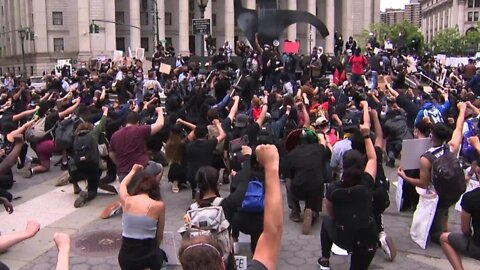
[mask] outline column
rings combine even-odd
[[[130,25],[137,27],[140,27],[140,1],[136,0],[129,0],[129,21]],[[130,31],[130,49],[135,53],[136,49],[141,47],[141,32],[139,28],[129,27]]]
[[[374,0],[364,0],[364,29],[369,29],[370,31],[370,27],[372,23],[372,1]]]
[[[457,0],[453,0],[452,7],[452,13],[450,19],[450,25],[451,27],[455,27],[458,23],[458,12],[459,6],[458,8],[459,1]]]
[[[343,0],[343,24],[342,22],[343,28],[343,36],[344,40],[348,40],[349,36],[353,36],[353,11],[352,7],[353,3],[351,1],[347,0]]]
[[[158,20],[159,26],[158,30],[159,32],[159,37],[160,41],[166,40],[164,39],[166,38],[165,31],[165,0],[157,0],[157,10],[159,18],[159,22]],[[165,44],[162,45],[165,46]]]
[[[89,5],[89,1],[77,1],[78,23],[78,39],[79,57],[78,61],[88,60],[91,53],[91,43],[89,31],[90,23],[90,19],[89,12],[90,8]]]
[[[15,0],[13,1],[14,13],[14,23],[12,29],[12,30],[16,30],[21,28],[24,27],[21,23],[20,16],[21,18],[20,7],[20,2],[19,0]],[[17,55],[21,55],[21,43],[20,34],[16,31],[14,32],[15,48],[15,54]]]
[[[309,24],[307,24],[307,32],[306,30],[308,43],[307,47],[308,55],[310,54],[312,50],[315,45],[316,41],[316,35],[317,31],[316,28],[315,28]],[[315,0],[308,0],[308,12],[316,16],[316,7],[317,1]]]
[[[105,53],[108,55],[113,55],[113,53],[116,49],[116,25],[112,23],[106,23],[104,24],[105,28]],[[105,14],[104,13],[105,19],[105,20],[110,21],[115,21],[115,0],[104,0]]]
[[[462,33],[462,35],[465,31],[464,27],[465,17],[465,0],[458,0],[458,19],[457,23],[459,28],[460,33]]]
[[[297,25],[295,24],[291,24],[287,29],[287,39],[291,41],[295,41],[297,37]],[[297,10],[297,0],[288,0],[287,5],[287,9],[290,10]]]
[[[180,0],[178,1],[179,5],[179,20],[178,24],[179,30],[179,35],[178,54],[183,55],[190,55],[189,46],[189,9],[189,4],[188,0]]]
[[[246,0],[245,4],[245,8],[247,9],[256,10],[256,0]],[[245,36],[243,39],[245,43],[246,44],[248,45],[249,43],[252,48],[255,48],[255,44],[250,44],[247,38]]]
[[[326,38],[326,41],[325,52],[329,54],[333,55],[334,51],[334,46],[335,20],[335,5],[334,0],[327,0],[326,3],[326,25],[329,32],[329,34]]]
[[[229,44],[232,48],[233,49],[235,45],[235,39],[234,41],[235,36],[234,9],[234,5],[233,0],[225,0],[225,40],[229,42]]]
[[[209,0],[206,7],[204,15],[205,20],[206,19],[210,19],[210,29],[212,36],[213,34],[213,27],[212,16],[212,12],[213,0]],[[208,36],[202,36],[202,42],[204,42],[204,55],[207,56],[208,56],[207,43],[206,45],[205,38]],[[232,45],[233,47],[233,44]]]
[[[32,6],[33,20],[32,24],[34,27],[34,31],[36,36],[35,39],[35,53],[48,53],[49,51],[48,47],[47,32],[46,9],[46,0],[36,0],[32,2]],[[87,33],[89,30],[87,27]]]

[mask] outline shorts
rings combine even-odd
[[[473,258],[477,260],[480,260],[480,245],[474,242],[473,238],[459,233],[450,233],[448,237],[448,241],[453,248],[458,252],[466,256]]]
[[[39,159],[42,162],[50,161],[50,159],[55,151],[55,145],[54,140],[44,140],[46,141],[42,141],[37,144],[35,149]]]

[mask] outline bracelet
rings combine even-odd
[[[364,135],[364,139],[370,139],[370,135]]]

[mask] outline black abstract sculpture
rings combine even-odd
[[[319,31],[323,38],[329,35],[329,31],[323,22],[311,13],[305,11],[289,10],[280,10],[273,8],[271,4],[272,0],[257,0],[258,10],[247,9],[243,7],[242,0],[234,0],[235,18],[239,27],[244,33],[252,46],[255,44],[255,34],[258,32],[259,44],[272,44],[274,40],[280,40],[280,37],[284,30],[290,25],[297,23],[307,23],[312,25]]]

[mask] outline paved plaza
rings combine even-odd
[[[15,212],[9,216],[5,211],[0,212],[0,232],[6,233],[23,229],[28,219],[38,220],[42,226],[37,236],[14,247],[5,254],[0,255],[0,261],[4,262],[13,270],[51,270],[55,267],[57,252],[52,239],[54,232],[61,231],[72,235],[71,270],[95,270],[118,269],[117,254],[121,241],[121,216],[105,220],[100,219],[99,215],[104,206],[116,199],[116,196],[108,194],[100,195],[93,201],[82,208],[77,209],[73,207],[73,202],[76,197],[71,186],[55,187],[55,183],[62,174],[56,167],[51,172],[35,176],[31,179],[25,179],[16,174],[16,182],[12,191],[17,198],[14,202]],[[398,249],[397,259],[391,263],[384,260],[382,251],[378,250],[370,269],[451,269],[439,246],[432,244],[424,251],[410,239],[409,231],[413,212],[397,213],[394,198],[395,188],[392,184],[390,195],[392,203],[384,216],[384,220],[387,234],[393,237]],[[316,262],[321,253],[320,242],[320,223],[315,223],[310,235],[301,235],[301,225],[288,220],[289,211],[285,201],[285,224],[279,261],[279,270],[300,269],[318,269]],[[189,191],[183,191],[177,194],[172,193],[165,176],[162,182],[162,195],[166,205],[165,241],[178,248],[179,237],[176,231],[182,225],[183,215],[191,202]],[[331,255],[331,269],[348,269],[350,257]],[[459,213],[451,210],[449,229],[459,232]],[[248,241],[249,237],[241,237],[240,253],[251,258]],[[465,270],[480,269],[480,262],[469,259],[464,259]],[[387,168],[387,175],[392,179],[397,179],[395,171]],[[227,195],[228,186],[222,186],[222,194]],[[178,266],[169,266],[168,269],[182,269]]]

